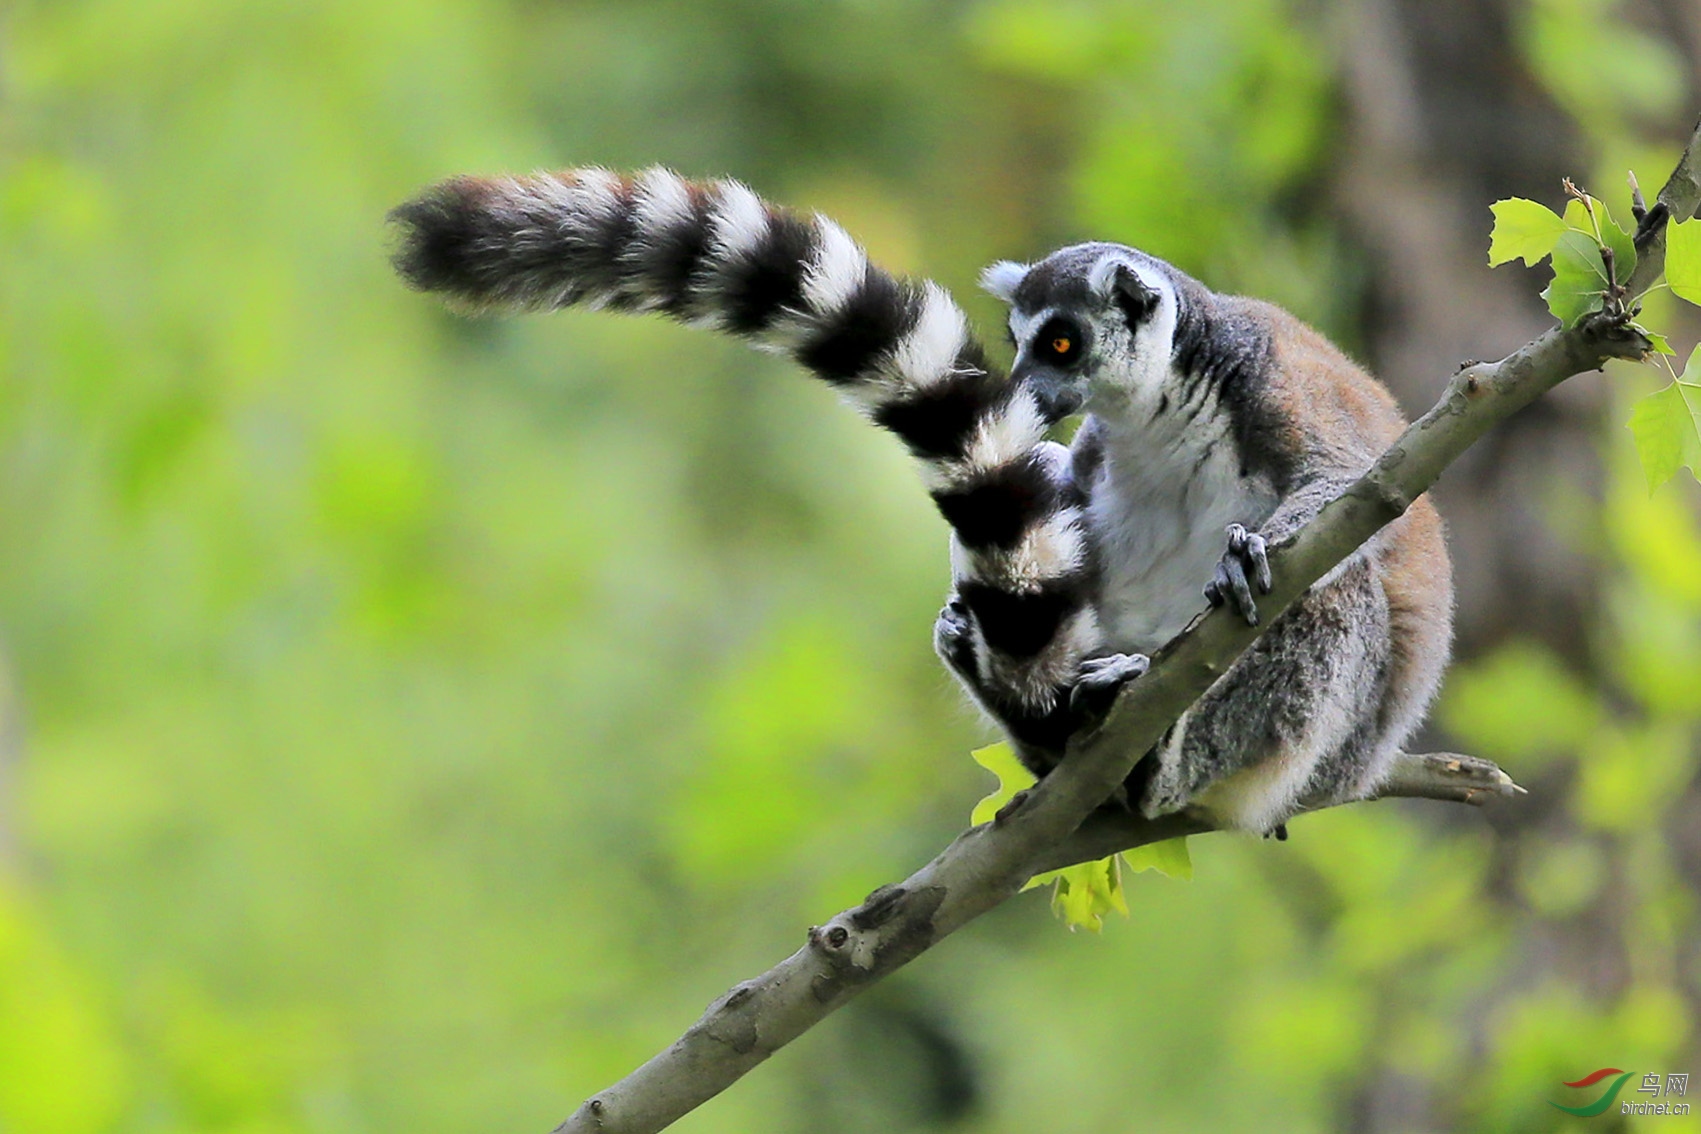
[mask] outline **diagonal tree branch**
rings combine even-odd
[[[766,973],[729,991],[674,1043],[618,1083],[587,1100],[556,1133],[648,1134],[664,1128],[722,1090],[869,985],[894,971],[964,924],[1008,899],[1036,872],[1209,827],[1187,815],[1149,821],[1097,812],[1143,754],[1261,632],[1224,609],[1208,613],[1159,652],[1150,671],[1128,687],[1100,728],[1072,742],[1065,761],[995,821],[966,831],[902,884],[880,888],[861,904],[810,930],[806,946]],[[1498,362],[1473,364],[1456,373],[1439,403],[1415,422],[1365,475],[1269,557],[1274,581],[1263,626],[1430,487],[1444,468],[1489,429],[1569,377],[1617,358],[1638,359],[1652,346],[1623,313],[1587,316],[1576,328],[1550,330]],[[1383,794],[1472,801],[1517,790],[1498,768],[1470,757],[1405,756]],[[1670,217],[1690,218],[1701,204],[1701,122],[1657,202]],[[1663,267],[1663,225],[1646,241],[1631,281],[1633,293],[1657,279]]]

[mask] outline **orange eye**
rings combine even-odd
[[[1073,344],[1071,339],[1066,336],[1059,336],[1051,340],[1050,346],[1054,353],[1061,355],[1069,352]]]

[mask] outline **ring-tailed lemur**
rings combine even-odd
[[[1257,621],[1253,587],[1269,590],[1265,545],[1286,538],[1371,464],[1405,425],[1387,391],[1319,335],[1274,305],[1215,294],[1166,263],[1117,244],[1066,247],[1034,265],[994,264],[982,284],[1008,304],[1017,360],[1009,376],[992,367],[948,293],[932,282],[902,282],[876,268],[837,224],[772,208],[738,182],[693,183],[658,168],[633,178],[585,169],[523,178],[453,179],[392,213],[403,234],[394,262],[408,283],[471,309],[541,309],[577,305],[662,313],[790,354],[908,446],[952,534],[954,593],[935,626],[936,649],[974,697],[1002,725],[1036,775],[1055,765],[1069,737],[1210,601]],[[1431,702],[1449,651],[1452,584],[1439,519],[1423,498],[1289,608],[1136,766],[1127,794],[1149,817],[1194,806],[1220,824],[1268,832],[1304,804],[1342,801],[1372,792]],[[1082,408],[1091,409],[1068,449],[1044,438],[1049,426]]]

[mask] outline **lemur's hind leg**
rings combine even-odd
[[[1321,582],[1287,609],[1182,718],[1159,745],[1151,778],[1139,801],[1148,818],[1198,806],[1219,824],[1263,832],[1271,831],[1304,805],[1357,798],[1374,781],[1391,745],[1400,742],[1378,715],[1394,671],[1387,599],[1369,555],[1348,559],[1332,580]]]

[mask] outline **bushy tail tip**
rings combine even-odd
[[[492,271],[491,252],[501,247],[501,234],[493,231],[490,201],[496,190],[490,182],[475,177],[462,177],[439,183],[415,198],[391,210],[387,218],[398,234],[390,262],[407,285],[418,291],[439,293],[475,307],[502,300],[507,280],[501,272]]]

